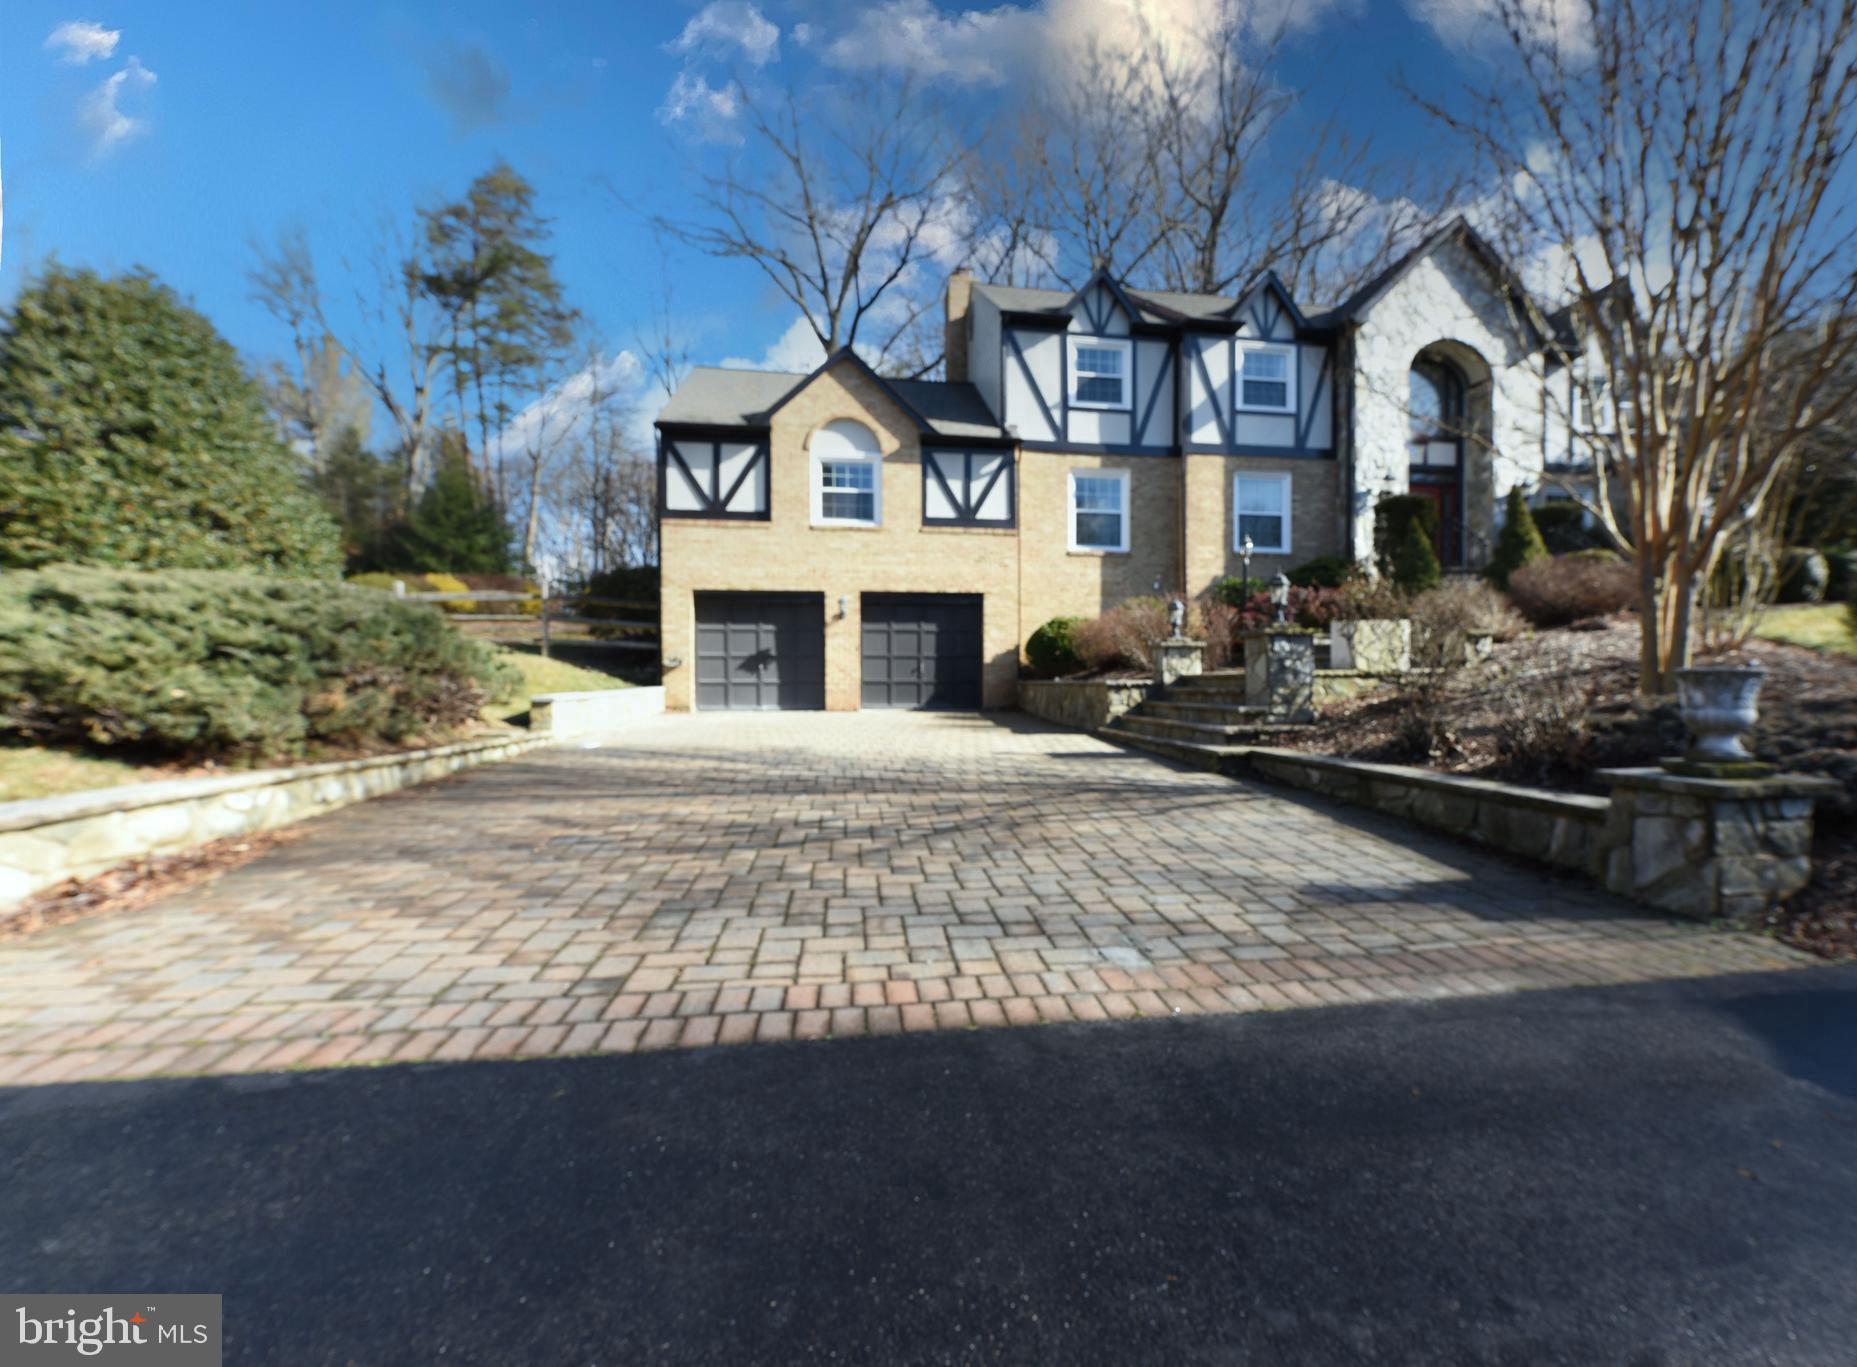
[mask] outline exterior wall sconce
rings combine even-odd
[[[1280,570],[1272,581],[1270,591],[1270,600],[1273,606],[1275,624],[1279,626],[1288,625],[1288,608],[1291,584],[1286,575]]]
[[[1241,603],[1248,606],[1250,600],[1249,587],[1249,574],[1254,547],[1253,539],[1247,534],[1242,539],[1240,551],[1243,570],[1241,594]]]
[[[842,595],[838,599],[837,606],[838,610],[837,615],[839,620],[843,620],[848,616],[849,600],[848,596]]]

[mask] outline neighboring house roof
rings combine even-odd
[[[1236,307],[1237,299],[1223,296],[1120,287],[1120,291],[1134,306],[1141,316],[1139,321],[1165,324],[1185,321],[1232,322],[1231,311]],[[995,285],[977,281],[972,286],[974,292],[987,298],[1003,311],[1015,313],[1043,313],[1055,317],[1067,313],[1076,298],[1077,291]]]
[[[766,427],[773,414],[820,373],[841,360],[849,360],[895,399],[925,435],[948,440],[1004,440],[1007,435],[991,414],[973,384],[897,379],[880,376],[853,352],[842,348],[812,373],[757,371],[697,366],[686,376],[656,419],[664,426]]]

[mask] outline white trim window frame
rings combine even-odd
[[[1128,339],[1068,334],[1068,404],[1075,408],[1116,411],[1132,411],[1132,376],[1133,346]],[[1114,399],[1107,398],[1106,384],[1113,380],[1118,391]],[[1096,354],[1087,359],[1081,354],[1087,351]]]
[[[1240,473],[1233,475],[1232,517],[1232,543],[1234,552],[1241,552],[1247,530],[1252,533],[1253,549],[1255,554],[1288,555],[1292,550],[1293,478],[1289,473]],[[1246,509],[1245,487],[1248,483],[1260,490],[1273,487],[1277,489],[1274,509],[1258,506]],[[1277,518],[1279,538],[1278,544],[1268,544],[1257,532],[1262,530],[1258,519]],[[1246,518],[1253,520],[1247,529]]]
[[[1070,470],[1067,482],[1068,497],[1067,517],[1068,547],[1071,552],[1085,554],[1126,554],[1130,547],[1130,471],[1123,469],[1086,468]],[[1086,542],[1079,535],[1079,516],[1093,518],[1092,525],[1099,528],[1107,517],[1115,517],[1117,534],[1113,541],[1104,535]]]
[[[1238,342],[1236,352],[1237,360],[1234,393],[1236,413],[1246,413],[1296,416],[1298,407],[1297,374],[1299,366],[1299,348],[1293,344],[1253,342]],[[1251,401],[1250,385],[1282,387],[1282,401],[1277,404]],[[1253,358],[1274,358],[1270,364],[1252,368]]]
[[[811,458],[811,524],[816,527],[879,527],[882,523],[882,456],[838,452],[827,457],[814,453]],[[834,496],[834,502],[840,504],[869,497],[870,517],[848,516],[841,513],[827,514],[827,496]]]

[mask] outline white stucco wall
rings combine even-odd
[[[1356,486],[1365,494],[1355,512],[1355,543],[1364,553],[1373,545],[1373,505],[1384,493],[1408,491],[1407,412],[1408,376],[1412,362],[1424,348],[1440,341],[1455,342],[1480,354],[1492,373],[1490,480],[1466,480],[1466,500],[1481,483],[1489,497],[1499,501],[1515,483],[1536,481],[1542,464],[1542,376],[1540,356],[1532,352],[1486,266],[1455,239],[1418,262],[1362,315],[1357,336],[1355,391]],[[1483,518],[1493,525],[1494,509],[1483,509]],[[1482,457],[1466,452],[1471,463]]]

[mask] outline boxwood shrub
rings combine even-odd
[[[1076,672],[1083,668],[1083,663],[1075,648],[1073,634],[1082,619],[1069,616],[1059,616],[1048,621],[1031,633],[1025,644],[1026,659],[1032,670],[1044,677],[1056,677]]]
[[[436,610],[359,587],[213,571],[148,572],[55,566],[0,575],[0,735],[135,748],[148,753],[241,761],[295,757],[318,749],[369,750],[435,736],[472,721],[486,700],[510,696],[520,677],[485,645],[460,636]]]

